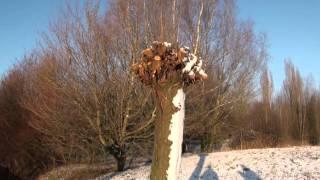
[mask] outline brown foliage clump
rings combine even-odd
[[[182,75],[187,74],[187,76],[184,76],[184,82],[188,83],[197,80],[206,79],[207,77],[206,73],[202,69],[202,59],[197,57],[191,53],[188,47],[179,48],[179,49],[172,48],[171,43],[154,41],[152,44],[151,48],[148,48],[142,51],[141,58],[139,62],[132,65],[132,71],[137,75],[138,75],[142,83],[146,85],[151,85],[155,82],[162,83],[166,82],[171,77],[173,72],[180,72]]]

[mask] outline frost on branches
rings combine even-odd
[[[152,165],[150,179],[170,179],[177,179],[180,166],[183,135],[183,128],[185,112],[185,98],[184,87],[192,84],[200,80],[207,79],[207,75],[202,68],[203,60],[192,53],[188,47],[174,48],[171,43],[154,41],[151,47],[142,51],[140,60],[136,63],[132,65],[132,70],[139,78],[142,83],[153,88],[158,107],[157,117],[158,117],[155,123],[155,133],[154,149]]]

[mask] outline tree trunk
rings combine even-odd
[[[119,146],[114,144],[109,147],[108,148],[110,154],[112,154],[115,159],[117,163],[117,171],[123,171],[125,169],[126,161],[126,150],[124,146]]]
[[[179,171],[181,158],[182,149],[183,131],[184,118],[185,112],[184,110],[185,106],[185,94],[183,91],[182,85],[179,83],[166,83],[166,85],[158,85],[154,88],[156,96],[156,100],[158,104],[158,117],[155,122],[155,136],[153,158],[150,179],[155,180],[177,179]]]
[[[204,136],[201,140],[201,150],[200,148],[201,153],[208,153],[212,152],[213,146],[212,135],[210,134],[208,134]]]
[[[117,170],[120,171],[124,171],[126,162],[126,156],[124,156],[126,155],[122,156],[117,157],[116,161],[117,159]]]

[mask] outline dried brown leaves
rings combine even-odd
[[[188,47],[179,48],[179,49],[172,48],[171,43],[154,41],[152,44],[151,48],[148,48],[142,51],[141,58],[139,62],[132,65],[132,71],[137,75],[138,75],[142,83],[146,85],[151,85],[155,83],[162,83],[167,81],[173,75],[181,74],[182,80],[187,83],[193,82],[207,78],[207,75],[202,68],[202,59],[197,57],[191,53]]]

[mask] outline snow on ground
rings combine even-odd
[[[179,179],[184,180],[193,180],[204,179],[211,180],[218,179],[222,180],[227,179],[238,180],[273,179],[316,179],[320,180],[320,147],[308,147],[273,148],[267,149],[255,149],[238,151],[218,152],[209,154],[191,155],[185,155],[182,159]],[[150,172],[150,166],[143,166],[135,169],[131,169],[119,174],[98,178],[106,180],[110,179],[115,180],[147,180]]]

